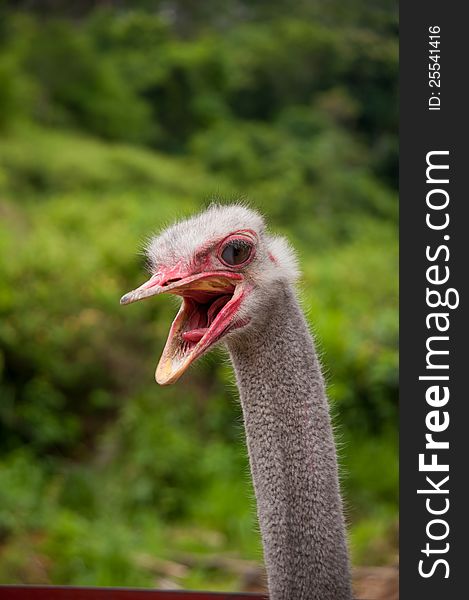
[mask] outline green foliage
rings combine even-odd
[[[12,54],[7,53],[3,54],[0,53],[0,133],[7,130],[12,124],[29,113],[30,105],[30,98],[34,89],[34,85],[31,79],[24,74],[18,66],[16,57]]]
[[[28,53],[26,62],[28,71],[42,84],[41,105],[42,117],[46,122],[75,125],[107,138],[134,141],[143,141],[148,134],[151,126],[147,107],[129,88],[123,76],[115,67],[113,63],[103,58],[97,58],[97,54],[89,37],[73,30],[70,26],[59,22],[51,22],[35,31],[31,39],[31,49]],[[36,53],[31,50],[36,47],[40,47],[42,52]]]
[[[40,515],[40,499],[44,489],[44,472],[34,461],[28,451],[19,449],[10,454],[7,459],[0,466],[0,539],[5,539],[13,533],[17,533],[29,528],[34,528],[39,526],[41,522]]]
[[[169,299],[120,308],[118,298],[145,277],[143,259],[137,255],[145,237],[169,222],[198,210],[212,198],[247,197],[297,249],[303,274],[299,291],[321,351],[340,442],[344,492],[350,516],[353,556],[357,563],[394,561],[397,500],[397,359],[396,47],[394,7],[384,0],[368,10],[359,0],[348,5],[299,2],[293,17],[289,3],[192,2],[172,1],[173,11],[156,10],[157,2],[135,2],[132,9],[88,9],[80,3],[57,3],[56,11],[6,10],[0,28],[0,517],[0,582],[155,586],[160,575],[150,556],[177,560],[180,553],[217,553],[259,559],[260,547],[240,414],[229,366],[217,356],[208,356],[177,386],[159,389],[151,376],[175,309]],[[200,567],[181,575],[177,583],[198,588],[237,588],[237,578]]]

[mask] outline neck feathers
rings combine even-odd
[[[265,557],[271,600],[347,600],[351,598],[347,547],[338,480],[336,455],[323,379],[311,336],[293,291],[286,283],[279,290],[266,312],[265,322],[240,343],[235,340],[228,343],[239,387]]]

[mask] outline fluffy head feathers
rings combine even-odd
[[[150,239],[145,248],[145,252],[152,272],[158,272],[159,268],[173,266],[180,261],[189,267],[204,254],[210,254],[224,238],[233,233],[245,230],[253,230],[257,236],[258,240],[255,260],[245,267],[246,275],[258,285],[280,279],[293,282],[298,277],[298,268],[295,253],[287,241],[283,237],[269,235],[266,231],[265,221],[259,213],[241,204],[223,205],[213,204],[205,211],[195,216],[177,222],[164,230],[158,235]],[[212,267],[225,269],[224,265],[217,265],[215,258]]]

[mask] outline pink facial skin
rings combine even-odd
[[[225,265],[234,270],[244,267],[254,258],[258,237],[254,230],[246,229],[234,232],[223,238],[215,239],[205,243],[196,249],[194,253],[194,258],[191,267],[193,272],[197,272],[213,270],[219,268],[219,262],[224,265],[224,263],[220,260],[220,256],[226,244],[233,239],[242,239],[250,242],[253,246],[253,251],[250,259],[241,265],[232,266],[230,265]],[[212,249],[216,249],[214,254]],[[214,261],[215,256],[217,260]]]

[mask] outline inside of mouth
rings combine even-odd
[[[232,299],[234,292],[234,286],[230,287],[218,292],[190,291],[185,292],[183,296],[185,319],[181,334],[184,343],[184,350],[189,351],[198,343],[210,328],[218,314],[227,303]]]

